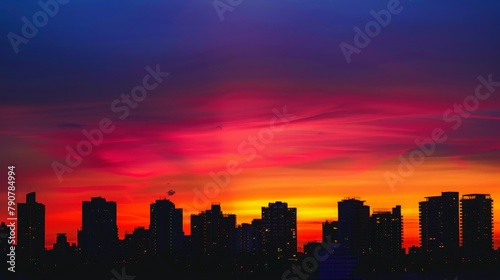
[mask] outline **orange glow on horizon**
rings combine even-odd
[[[117,202],[119,237],[123,238],[126,233],[131,233],[136,226],[149,227],[149,205],[157,199],[164,198],[172,200],[178,208],[184,208],[184,234],[190,234],[190,215],[210,208],[210,203],[220,203],[224,213],[237,214],[237,224],[250,223],[252,219],[261,218],[261,208],[270,202],[279,201],[287,202],[290,207],[297,207],[298,229],[298,245],[300,250],[306,242],[321,240],[321,222],[337,219],[337,202],[346,197],[359,196],[371,210],[379,208],[391,208],[397,205],[402,205],[404,220],[404,247],[419,246],[418,227],[418,202],[425,200],[426,196],[440,195],[442,191],[457,191],[462,195],[468,193],[490,193],[494,200],[494,217],[500,217],[499,195],[496,185],[497,177],[495,173],[483,172],[480,166],[476,168],[469,167],[456,172],[457,167],[443,162],[429,162],[427,166],[422,166],[414,175],[396,188],[394,192],[386,185],[381,174],[382,167],[342,176],[331,176],[332,172],[328,170],[312,170],[302,174],[299,178],[290,175],[286,177],[282,174],[294,174],[290,169],[276,168],[243,173],[231,179],[231,183],[220,191],[217,196],[206,200],[206,204],[198,205],[200,209],[194,207],[193,200],[195,193],[194,188],[174,186],[179,183],[172,183],[172,188],[176,189],[176,194],[172,196],[162,194],[153,199],[145,192],[133,194],[135,188],[126,186],[141,185],[153,192],[160,193],[167,190],[162,184],[165,180],[161,177],[150,179],[137,178],[124,185],[130,191],[119,194],[111,186],[108,194],[104,187],[98,192],[108,200]],[[66,232],[70,242],[76,242],[76,231],[81,225],[81,201],[97,195],[86,193],[68,193],[65,200],[57,200],[43,193],[37,195],[37,200],[45,204],[47,209],[46,244],[49,249],[55,241],[56,233]],[[439,177],[431,176],[435,166],[453,169]],[[499,221],[495,219],[495,249],[500,245],[500,228]],[[119,176],[100,179],[110,186],[118,184]],[[210,176],[200,176],[199,180],[206,183],[210,180]],[[473,181],[475,185],[482,185],[481,189],[471,187]],[[92,180],[94,178],[78,178],[79,181]],[[381,186],[371,188],[366,185]],[[56,211],[64,208],[64,212]],[[450,180],[451,173],[454,179]]]

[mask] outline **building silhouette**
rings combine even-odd
[[[228,256],[231,250],[231,235],[236,227],[236,215],[232,214],[223,214],[219,204],[212,204],[210,210],[204,211],[197,215],[193,214],[191,216],[191,247],[193,251],[192,253],[198,256]]]
[[[244,223],[236,227],[234,231],[232,244],[233,250],[236,254],[245,255],[257,255],[262,253],[262,242],[263,238],[262,221],[261,219],[253,219],[251,223]]]
[[[268,255],[277,257],[279,259],[287,257],[297,253],[297,208],[289,208],[286,202],[277,201],[277,202],[268,204],[268,207],[262,207],[262,215],[263,237],[262,244],[264,253]]]
[[[78,232],[78,245],[84,255],[92,261],[109,261],[115,259],[118,246],[118,232],[117,223],[116,202],[108,201],[101,197],[95,197],[88,201],[82,201],[82,228]]]
[[[67,235],[64,233],[58,233],[56,238],[56,242],[57,243],[53,244],[53,251],[59,255],[61,256],[65,256],[69,254],[70,246],[69,242],[67,240]]]
[[[420,236],[421,245],[423,253],[432,254],[439,254],[447,256],[452,256],[457,255],[460,243],[459,236],[459,196],[458,192],[442,192],[441,196],[426,197],[426,201],[419,202],[419,214]]]
[[[463,249],[466,254],[470,256],[485,256],[490,254],[493,250],[493,200],[489,194],[467,194],[462,196],[461,203],[461,222],[462,244]]]
[[[252,227],[252,253],[255,254],[259,254],[263,253],[263,248],[262,244],[265,237],[264,236],[264,230],[263,223],[262,219],[253,219],[251,223]]]
[[[329,242],[338,243],[338,221],[334,221],[328,222],[330,221],[325,221],[322,225],[322,238],[323,242]]]
[[[401,211],[401,206],[398,205],[390,210],[375,210],[370,218],[370,254],[373,258],[374,265],[378,270],[395,271],[400,269],[400,262],[404,254],[403,243],[403,219]]]
[[[53,244],[52,255],[55,267],[59,267],[60,268],[64,267],[69,269],[74,266],[77,265],[80,260],[77,257],[77,251],[76,244],[71,244],[68,242],[66,233],[58,233],[56,237],[56,243]]]
[[[356,198],[346,198],[339,202],[338,203],[338,238],[341,245],[346,248],[349,254],[362,255],[368,254],[369,244],[369,227],[370,207],[364,204],[365,201],[362,201]]]
[[[151,252],[154,256],[171,257],[182,252],[184,240],[183,223],[183,210],[175,207],[174,203],[166,199],[158,200],[154,203],[150,204],[150,228],[149,228],[151,236]]]
[[[240,225],[239,225],[235,228],[235,232],[233,236],[234,238],[234,249],[235,253],[252,254],[254,250],[254,230],[252,225],[248,223],[244,223]]]
[[[18,203],[18,239],[19,257],[25,264],[37,266],[41,263],[45,249],[45,205],[37,202],[35,192],[31,192],[26,195],[26,203]]]
[[[130,262],[134,262],[141,261],[150,255],[151,250],[152,246],[151,239],[151,232],[149,229],[145,229],[145,227],[136,227],[132,233],[126,234],[124,240],[125,252],[125,260]]]

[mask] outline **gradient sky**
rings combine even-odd
[[[25,193],[37,191],[37,199],[46,205],[46,245],[51,248],[57,233],[66,232],[71,243],[76,241],[76,231],[81,225],[81,201],[100,196],[118,203],[118,222],[120,239],[137,226],[149,226],[149,204],[165,196],[170,188],[177,192],[169,198],[184,210],[185,233],[189,235],[189,215],[209,208],[211,202],[220,202],[224,212],[237,214],[238,224],[260,217],[260,208],[278,199],[298,208],[299,247],[305,242],[320,239],[322,221],[337,219],[337,202],[345,197],[361,197],[372,209],[389,208],[402,204],[405,225],[405,247],[418,244],[418,202],[445,191],[491,194],[495,201],[495,249],[500,243],[500,87],[454,130],[453,123],[443,121],[443,113],[474,93],[480,75],[500,82],[500,1],[401,1],[402,12],[392,17],[390,22],[348,65],[338,45],[343,41],[353,45],[354,27],[364,27],[372,18],[369,11],[385,9],[389,1],[353,1],[245,0],[220,20],[210,0],[72,1],[59,7],[59,12],[15,53],[6,35],[10,32],[21,34],[22,17],[31,18],[40,8],[35,1],[8,1],[1,2],[0,39],[0,163],[0,178],[5,178],[8,164],[16,164],[18,202],[25,202]],[[103,118],[110,118],[116,127],[72,172],[59,181],[51,165],[55,161],[64,163],[67,145],[74,147],[85,138],[81,131],[96,129]],[[414,140],[428,138],[437,127],[443,129],[449,138],[410,175],[391,189],[384,176],[386,171],[398,173],[399,159],[417,148]],[[141,83],[149,64],[171,74],[122,120],[109,108],[112,102]],[[238,147],[268,127],[276,109],[282,111],[285,106],[293,117],[251,161]],[[229,160],[240,163],[241,173],[232,177],[228,186],[201,205],[193,205],[196,192],[212,181],[210,173],[224,171]],[[5,221],[6,209],[0,212],[0,221]],[[6,199],[6,188],[1,188],[0,196]]]

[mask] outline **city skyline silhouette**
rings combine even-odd
[[[321,225],[326,221],[336,221],[339,219],[332,215],[326,219],[316,220],[317,227],[319,227],[315,230],[321,233],[315,237],[307,239],[303,238],[298,240],[298,251],[303,252],[303,247],[306,243],[316,241],[322,240]],[[212,205],[221,205],[221,202],[210,202],[206,208],[197,213],[191,213],[187,214],[184,212],[182,217],[183,223],[182,231],[186,234],[190,232],[190,216],[201,213],[202,211],[209,210]],[[56,234],[64,233],[68,236],[75,236],[75,238],[69,240],[70,243],[77,243],[77,232],[81,227],[81,219],[73,221],[80,225],[72,231],[66,231],[55,228]],[[138,227],[143,227],[148,228],[150,222],[137,224],[130,230],[121,230],[119,225],[117,231],[119,236],[122,240],[126,234],[130,234]],[[496,248],[500,247],[500,234],[494,231],[496,220],[492,214],[492,219],[493,223],[492,232],[493,247]],[[391,208],[395,206],[386,205],[385,207],[368,207],[371,215],[378,210],[390,211]],[[50,250],[55,242],[49,240],[56,240],[56,237],[47,236],[47,240],[43,247]],[[167,194],[163,196],[160,195],[156,200],[152,200],[152,202],[160,200],[168,200],[175,204],[174,196]],[[421,244],[419,239],[417,243],[413,242],[411,243],[403,241],[403,248],[406,250],[413,246],[420,246]],[[236,220],[238,225],[250,222],[257,217],[255,216],[249,220],[243,221]],[[361,200],[361,197],[357,196],[347,196],[342,199],[351,198]],[[333,202],[332,208],[339,209]],[[403,217],[406,209],[402,208],[402,215]],[[52,222],[50,218],[46,218],[47,223]],[[117,217],[117,226],[120,224],[120,219]],[[120,213],[117,209],[117,216],[120,217]],[[420,239],[420,234],[417,234],[416,238]],[[475,194],[463,194],[464,196],[473,195]],[[403,231],[405,231],[405,226],[403,222]],[[415,238],[415,236],[410,236],[411,240]],[[102,198],[100,195],[93,198]],[[421,199],[425,199],[433,196],[428,196]],[[236,214],[236,218],[238,216],[236,212],[230,214]],[[177,204],[178,209],[182,207]],[[149,221],[150,217],[148,215],[147,220]],[[298,224],[301,219],[297,219]],[[406,247],[405,244],[411,244]],[[492,208],[494,212],[493,203]]]
[[[191,215],[191,235],[183,233],[182,209],[164,197],[150,204],[150,223],[148,227],[138,225],[132,233],[126,234],[124,239],[118,238],[117,215],[117,203],[98,196],[82,202],[81,226],[78,230],[78,244],[68,242],[66,233],[58,233],[54,247],[48,250],[42,245],[45,238],[45,205],[36,199],[36,193],[27,193],[25,203],[19,203],[17,258],[23,273],[60,273],[61,267],[118,263],[135,265],[164,260],[168,262],[193,266],[202,271],[211,271],[210,266],[218,267],[228,273],[249,273],[260,272],[273,274],[302,258],[315,256],[316,269],[309,271],[315,279],[327,279],[334,269],[337,276],[356,277],[370,272],[385,273],[402,273],[414,269],[436,270],[436,265],[458,273],[461,266],[472,268],[481,266],[493,270],[495,262],[500,262],[500,248],[493,249],[493,200],[489,194],[464,194],[459,201],[459,192],[442,192],[441,196],[430,196],[420,203],[420,247],[403,248],[404,222],[400,204],[390,209],[372,209],[357,197],[347,197],[338,202],[339,217],[322,223],[323,241],[312,240],[305,245],[304,252],[299,252],[297,244],[297,209],[281,201],[271,202],[261,208],[263,216],[254,218],[251,223],[236,224],[237,215],[224,213],[220,204],[212,204],[210,209]],[[0,228],[7,236],[9,229],[3,221]],[[320,255],[318,250],[322,245],[330,255]],[[225,262],[240,264],[235,267],[221,265]],[[3,251],[6,255],[10,250],[4,241]],[[209,259],[212,265],[206,266]],[[258,267],[265,264],[266,269]]]

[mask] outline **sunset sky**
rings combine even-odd
[[[306,242],[321,239],[321,222],[337,219],[337,202],[346,197],[360,197],[372,209],[388,209],[401,204],[404,217],[404,246],[418,245],[418,202],[447,191],[491,194],[494,200],[495,249],[500,245],[500,85],[480,88],[481,95],[491,95],[474,105],[476,89],[482,84],[478,77],[500,83],[500,1],[401,1],[402,12],[392,15],[390,22],[348,64],[338,45],[342,42],[354,45],[355,27],[364,28],[373,18],[369,11],[387,9],[387,1],[359,1],[245,0],[220,19],[211,0],[75,1],[60,6],[57,14],[15,53],[6,35],[0,41],[0,178],[6,183],[7,165],[16,165],[17,202],[25,202],[25,193],[36,192],[38,201],[46,205],[46,246],[51,247],[58,233],[67,233],[70,242],[76,242],[77,229],[81,227],[81,201],[100,196],[117,203],[119,238],[139,226],[149,227],[149,204],[165,196],[171,188],[177,192],[168,198],[184,210],[184,233],[189,234],[190,215],[210,208],[211,203],[220,203],[223,212],[236,214],[238,225],[261,216],[261,208],[270,202],[283,201],[297,208],[299,248]],[[22,34],[23,17],[30,19],[40,8],[36,1],[5,1],[1,3],[0,34]],[[74,149],[87,138],[82,131],[95,131],[103,120],[110,119],[112,128],[81,162],[58,178],[53,166],[66,165],[67,147]],[[401,162],[419,150],[417,143],[441,130],[446,138],[409,173],[399,171]],[[157,68],[169,74],[133,108],[120,101]],[[226,171],[228,165],[238,164],[238,174],[230,175],[227,187],[214,189],[207,199],[203,188],[214,181],[212,174]],[[385,178],[390,172],[404,179],[391,186]],[[456,109],[465,101],[470,110],[461,115]],[[7,190],[5,186],[0,191],[0,197],[7,203]],[[285,110],[288,116],[284,124],[277,116]],[[6,206],[0,213],[0,221],[7,220]]]

